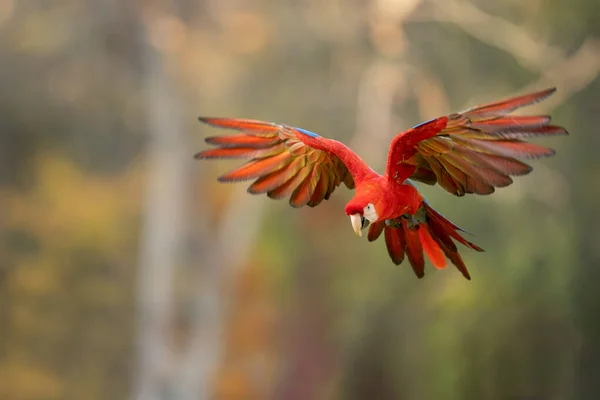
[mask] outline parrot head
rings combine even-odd
[[[373,223],[379,220],[378,205],[372,198],[368,198],[361,196],[355,196],[347,205],[345,210],[347,215],[350,216],[352,227],[354,231],[358,236],[362,236],[362,230],[368,227],[370,223]]]

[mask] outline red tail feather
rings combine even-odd
[[[423,225],[418,231],[421,242],[425,253],[433,264],[436,269],[442,269],[446,267],[446,261],[444,257],[444,253],[440,247],[435,241],[430,233],[427,225]]]
[[[454,240],[476,251],[483,251],[480,247],[464,239],[459,232],[464,232],[461,228],[446,219],[425,202],[420,210],[425,216],[417,216],[418,221],[410,222],[403,218],[398,218],[387,225],[383,222],[376,223],[371,226],[368,237],[370,241],[376,240],[384,230],[387,249],[392,261],[398,265],[407,257],[415,274],[420,278],[424,276],[424,254],[429,259],[435,268],[440,269],[447,267],[446,258],[462,273],[464,277],[470,280],[470,275],[459,253]]]
[[[397,265],[401,264],[404,259],[405,255],[406,246],[407,244],[405,234],[403,229],[396,229],[385,225],[385,236],[388,253],[393,262]],[[372,230],[376,231],[375,225],[373,225]]]
[[[424,275],[424,259],[423,248],[421,240],[418,231],[413,229],[409,229],[406,221],[402,221],[403,227],[406,237],[406,254],[408,258],[413,270],[417,276],[417,277],[422,278]]]

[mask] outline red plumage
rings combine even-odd
[[[461,229],[431,208],[410,179],[433,185],[437,183],[448,192],[457,196],[468,194],[492,194],[496,188],[508,186],[513,182],[511,177],[528,174],[533,169],[521,160],[552,156],[555,150],[524,141],[530,137],[568,134],[564,128],[550,124],[550,115],[521,116],[507,115],[518,108],[541,101],[555,92],[553,88],[538,92],[499,101],[428,121],[395,136],[390,146],[385,174],[379,175],[343,144],[302,129],[285,125],[253,120],[221,118],[199,118],[203,122],[216,127],[238,130],[238,134],[206,138],[206,142],[216,147],[196,154],[196,159],[235,158],[250,159],[246,164],[220,177],[221,182],[254,180],[247,190],[253,194],[265,193],[272,199],[288,198],[292,207],[315,206],[328,198],[342,182],[350,189],[356,189],[355,196],[347,203],[346,212],[357,235],[369,224],[368,239],[374,242],[383,232],[388,253],[394,264],[401,264],[406,256],[418,278],[424,276],[425,254],[435,268],[446,268],[446,258],[469,280],[470,276],[457,248],[455,241],[478,252],[484,250],[463,238]]]

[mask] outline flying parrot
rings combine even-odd
[[[412,180],[439,186],[455,196],[470,194],[487,195],[513,182],[511,176],[526,175],[533,169],[519,159],[533,159],[554,155],[554,150],[524,141],[530,137],[568,134],[564,128],[550,123],[550,116],[542,115],[529,116],[509,115],[514,110],[543,100],[555,92],[554,88],[470,108],[465,111],[433,119],[396,135],[390,143],[385,172],[382,176],[374,171],[356,154],[341,142],[323,137],[307,130],[282,124],[245,119],[199,117],[200,121],[216,127],[237,130],[237,134],[209,137],[204,140],[215,147],[196,153],[195,159],[250,158],[246,164],[218,178],[220,182],[255,181],[247,188],[250,194],[265,194],[274,200],[288,197],[291,207],[316,206],[328,198],[341,183],[356,192],[345,208],[353,229],[359,237],[368,226],[368,241],[375,241],[383,232],[389,257],[397,265],[402,263],[406,255],[417,277],[424,277],[425,254],[436,269],[445,268],[448,260],[470,281],[470,275],[458,251],[456,242],[477,251],[484,251],[463,237],[460,232],[465,232],[433,209],[419,192]]]

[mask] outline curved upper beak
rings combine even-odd
[[[361,215],[359,214],[352,214],[350,216],[352,227],[355,233],[360,237],[362,237],[362,229],[366,228],[369,224],[369,221]]]

